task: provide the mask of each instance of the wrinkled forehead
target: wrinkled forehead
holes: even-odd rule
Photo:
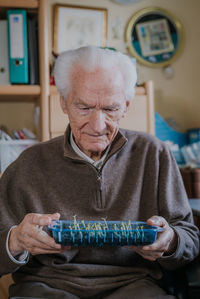
[[[98,68],[92,71],[87,71],[80,67],[76,66],[73,70],[71,74],[71,78],[72,88],[76,90],[79,89],[79,90],[86,89],[94,92],[98,92],[105,91],[113,93],[117,92],[119,90],[123,90],[124,88],[124,79],[121,73],[117,67],[112,67],[114,68],[108,69]]]

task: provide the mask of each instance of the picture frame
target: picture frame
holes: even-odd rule
[[[125,33],[125,38],[127,45],[127,49],[130,54],[135,57],[138,61],[147,66],[154,67],[163,67],[168,65],[172,63],[173,60],[179,56],[183,47],[183,28],[181,22],[173,15],[169,11],[156,7],[149,7],[141,10],[134,14],[128,23]]]
[[[66,5],[60,4],[56,4],[54,7],[55,14],[54,17],[54,29],[53,50],[56,55],[59,55],[61,52],[77,48],[84,46],[91,45],[102,47],[106,47],[107,21],[107,9],[103,8],[80,6]]]

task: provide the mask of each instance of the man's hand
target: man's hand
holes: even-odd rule
[[[57,220],[61,217],[59,213],[51,214],[37,214],[31,213],[26,215],[21,223],[16,227],[12,229],[10,234],[9,241],[9,249],[12,255],[15,256],[22,253],[25,250],[29,251],[33,255],[41,254],[58,253],[63,251],[60,244],[56,244],[53,238],[50,237],[46,232],[42,230],[43,226],[49,225],[52,220]]]
[[[131,246],[131,248],[145,259],[152,261],[154,261],[159,258],[165,253],[166,254],[171,254],[175,252],[177,246],[178,240],[178,238],[174,230],[172,229],[164,218],[159,216],[153,216],[146,221],[149,225],[161,227],[163,228],[163,232],[158,233],[158,235],[157,239],[153,244],[142,246]]]

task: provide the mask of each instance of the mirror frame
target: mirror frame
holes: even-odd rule
[[[152,67],[163,67],[171,64],[180,54],[183,48],[183,40],[184,38],[183,27],[179,19],[170,12],[164,9],[156,7],[149,7],[141,10],[132,16],[127,25],[125,33],[125,40],[127,45],[127,49],[130,54],[135,57],[138,61],[147,66]],[[146,30],[145,25],[149,27],[157,24],[164,29],[166,43],[163,45],[167,48],[163,49],[161,44],[159,49],[151,50],[150,44],[146,44],[146,42],[143,38],[142,34],[142,30]],[[145,55],[142,54],[146,51]]]

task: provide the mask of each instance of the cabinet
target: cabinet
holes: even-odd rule
[[[47,4],[48,0],[0,0],[0,17],[4,16],[7,9],[14,8],[26,9],[29,13],[30,12],[38,14],[38,21],[39,43],[39,63],[40,81],[40,85],[12,85],[0,86],[0,111],[2,111],[2,116],[3,120],[13,118],[9,112],[10,106],[15,107],[11,109],[15,115],[15,119],[19,120],[26,115],[20,115],[20,108],[27,106],[27,111],[31,110],[30,107],[32,108],[36,106],[40,106],[40,122],[39,129],[37,137],[41,140],[47,140],[49,137],[49,115],[48,111],[49,87],[49,75],[48,42],[48,18],[47,14],[48,10]],[[27,118],[33,118],[33,115],[28,115]],[[4,122],[9,128],[9,123]],[[1,119],[1,112],[0,115],[0,122],[2,122]],[[4,110],[7,114],[5,116]]]

